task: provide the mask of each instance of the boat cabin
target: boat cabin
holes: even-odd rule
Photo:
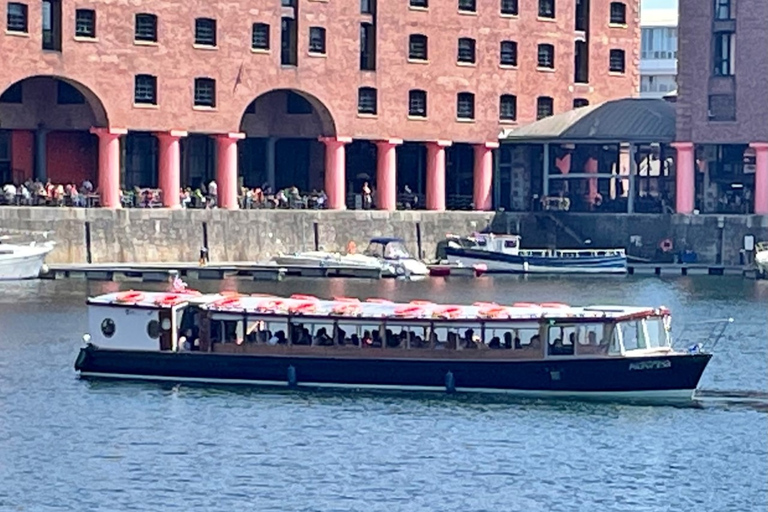
[[[367,249],[364,250],[364,255],[389,260],[407,259],[412,257],[405,245],[404,240],[400,238],[382,237],[370,239]]]
[[[574,307],[556,303],[503,305],[492,303],[476,303],[470,306],[449,305],[420,301],[400,304],[381,299],[360,300],[349,298],[322,300],[311,296],[295,295],[291,297],[143,292],[119,292],[89,299],[90,342],[98,347],[131,350],[209,352],[263,355],[274,354],[310,355],[319,353],[341,357],[364,357],[490,359],[530,359],[588,357],[652,356],[671,351],[669,313],[665,308],[616,307],[608,306]]]

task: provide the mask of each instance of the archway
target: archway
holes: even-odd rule
[[[29,180],[47,181],[64,184],[71,183],[79,186],[86,181],[96,183],[98,171],[98,139],[88,131],[93,127],[109,127],[108,115],[102,101],[85,85],[67,78],[55,76],[32,76],[13,83],[0,94],[0,143],[5,145],[0,151],[6,158],[0,162],[0,182],[22,183]]]
[[[241,118],[240,131],[246,134],[246,138],[239,143],[239,165],[242,184],[248,187],[259,187],[266,184],[274,190],[295,186],[303,192],[323,188],[324,145],[317,139],[321,137],[332,137],[337,135],[335,122],[328,108],[317,98],[307,93],[291,89],[278,89],[262,94],[249,104]]]

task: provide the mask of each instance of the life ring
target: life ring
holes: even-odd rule
[[[169,294],[161,297],[155,300],[155,304],[161,306],[174,306],[185,300],[187,298],[181,294]]]
[[[394,313],[396,316],[403,317],[412,317],[422,312],[422,308],[418,306],[403,306],[396,309]]]
[[[437,318],[451,319],[459,316],[462,311],[462,308],[458,306],[449,306],[440,309],[433,312],[433,316]]]
[[[665,253],[671,252],[672,251],[674,246],[673,241],[669,238],[665,238],[667,239],[662,240],[659,245],[660,249]]]
[[[131,290],[129,291],[118,294],[116,298],[116,302],[127,303],[133,303],[141,301],[144,297],[144,293]]]
[[[332,314],[337,315],[347,316],[358,315],[360,312],[360,307],[358,304],[348,303],[344,303],[346,304],[341,304],[333,308],[331,312]]]
[[[284,301],[279,299],[274,300],[266,301],[263,305],[259,305],[257,309],[264,312],[273,312],[282,306]]]
[[[317,297],[309,295],[299,294],[294,294],[289,297],[292,299],[307,301],[316,301],[320,300]]]
[[[292,314],[302,314],[311,313],[315,311],[316,305],[314,302],[305,302],[300,304],[289,306],[289,312]]]
[[[230,307],[234,307],[237,305],[239,305],[240,299],[238,296],[228,296],[230,297],[225,297],[214,302],[212,306],[219,308]]]
[[[478,312],[478,316],[485,318],[499,318],[503,316],[510,317],[505,307],[498,307],[491,307],[482,309]]]

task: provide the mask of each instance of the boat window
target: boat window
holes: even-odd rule
[[[504,248],[516,248],[517,246],[517,240],[505,240],[504,243]]]
[[[101,329],[102,333],[106,338],[110,338],[115,334],[116,330],[116,326],[114,320],[107,318],[102,321],[101,325]]]
[[[640,320],[633,320],[631,321],[619,322],[617,325],[620,332],[622,343],[625,351],[638,350],[648,348],[642,321]]]
[[[158,320],[153,319],[148,322],[147,327],[147,334],[151,339],[155,339],[159,338],[160,334],[160,326]]]
[[[384,257],[384,247],[381,243],[375,242],[371,242],[368,246],[366,250],[364,251],[364,255],[380,258]]]
[[[409,254],[403,243],[398,241],[394,241],[387,244],[384,250],[384,258],[387,259],[408,258]]]
[[[597,324],[582,324],[577,326],[577,338],[576,351],[577,355],[594,355],[607,354],[612,340],[613,330],[611,324],[595,323]]]
[[[213,343],[235,343],[240,344],[244,341],[243,322],[242,320],[229,320],[211,319],[210,326],[211,334],[210,338]]]
[[[669,342],[668,331],[663,318],[659,317],[652,317],[644,320],[646,325],[647,337],[647,344],[648,348],[669,347]]]
[[[575,326],[565,326],[559,325],[549,327],[548,340],[548,355],[555,356],[570,355],[574,355],[575,346],[578,342],[578,328]]]
[[[435,325],[432,329],[429,336],[429,347],[436,349],[447,349],[454,350],[461,345],[462,349],[466,344],[465,333],[466,329],[452,326],[443,326]],[[474,332],[470,334],[474,336]]]
[[[516,350],[525,349],[540,349],[541,347],[538,325],[532,326],[528,326],[514,327],[512,325],[494,328],[486,328],[485,333],[485,343],[492,349],[512,349]]]

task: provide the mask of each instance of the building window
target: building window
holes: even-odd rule
[[[76,9],[75,26],[75,36],[85,38],[96,38],[96,14],[94,10],[88,9]]]
[[[195,21],[195,36],[194,43],[197,45],[215,47],[217,43],[217,37],[216,20],[208,18],[197,18]]]
[[[461,63],[475,63],[476,58],[475,53],[475,40],[471,38],[460,38],[458,41],[458,55],[457,60]]]
[[[265,23],[254,23],[252,26],[252,50],[270,50],[270,26]]]
[[[476,13],[476,0],[458,0],[458,10],[463,12]]]
[[[411,117],[416,117],[427,118],[427,95],[426,91],[420,90],[409,90],[409,100],[408,115]]]
[[[59,80],[57,82],[57,104],[62,105],[81,105],[86,103],[85,97],[78,89],[66,82]]]
[[[326,54],[326,29],[322,27],[309,27],[309,52],[316,54]]]
[[[516,121],[517,113],[517,99],[515,95],[506,94],[501,96],[500,97],[500,102],[499,117],[500,121]]]
[[[296,66],[298,61],[297,42],[297,25],[294,19],[289,17],[281,17],[281,32],[280,36],[281,40],[281,65],[286,66]]]
[[[376,67],[376,45],[375,28],[372,23],[361,23],[360,28],[360,69],[364,71],[375,71]]]
[[[621,2],[612,2],[610,5],[610,23],[613,24],[626,25],[626,5]]]
[[[377,115],[377,91],[375,88],[367,87],[362,87],[358,89],[358,113],[360,114]]]
[[[613,73],[625,73],[625,51],[620,49],[611,49],[609,56],[609,71]]]
[[[7,5],[7,30],[11,32],[28,33],[28,7],[25,3],[9,2]]]
[[[475,117],[475,99],[474,94],[467,92],[462,92],[457,95],[457,118],[463,120],[473,120]]]
[[[734,95],[730,94],[714,94],[709,96],[708,101],[708,117],[710,121],[736,121],[736,108]]]
[[[719,32],[714,34],[714,57],[713,61],[714,67],[713,72],[715,76],[733,76],[735,73],[735,34],[731,32]]]
[[[199,107],[204,107],[215,108],[216,104],[216,84],[214,79],[208,78],[196,78],[194,82],[194,106]]]
[[[413,34],[409,36],[409,51],[408,58],[411,60],[419,60],[424,61],[428,60],[428,39],[426,35],[418,34]]]
[[[375,14],[376,4],[375,0],[360,0],[360,10],[361,14],[367,14],[371,15]]]
[[[135,75],[134,98],[134,104],[140,104],[157,105],[157,77],[150,75]]]
[[[539,0],[538,16],[543,18],[555,19],[555,0]]]
[[[575,109],[587,106],[589,105],[589,100],[588,100],[584,98],[575,98],[573,101],[573,108]]]
[[[153,14],[143,13],[139,13],[135,15],[135,32],[134,37],[136,41],[151,42],[157,42],[158,38],[157,33],[157,16]]]
[[[517,43],[513,41],[502,41],[500,45],[500,64],[508,66],[517,66]]]
[[[21,82],[16,82],[3,92],[0,96],[0,103],[19,104],[23,103],[23,88]]]
[[[502,15],[515,15],[515,16],[519,14],[519,9],[518,0],[501,0],[500,5],[500,11]]]
[[[428,0],[409,0],[409,6],[413,8],[422,9],[427,9],[428,7]]]
[[[585,40],[576,40],[574,44],[574,83],[589,83],[589,57],[588,46]]]
[[[538,67],[541,68],[554,69],[555,63],[554,46],[550,44],[539,44],[538,47]]]
[[[715,0],[714,16],[716,20],[732,20],[732,0]]]
[[[641,59],[677,59],[677,28],[673,27],[667,28],[643,28],[641,31]]]
[[[553,115],[553,98],[551,97],[542,96],[537,98],[537,120],[539,120]]]

